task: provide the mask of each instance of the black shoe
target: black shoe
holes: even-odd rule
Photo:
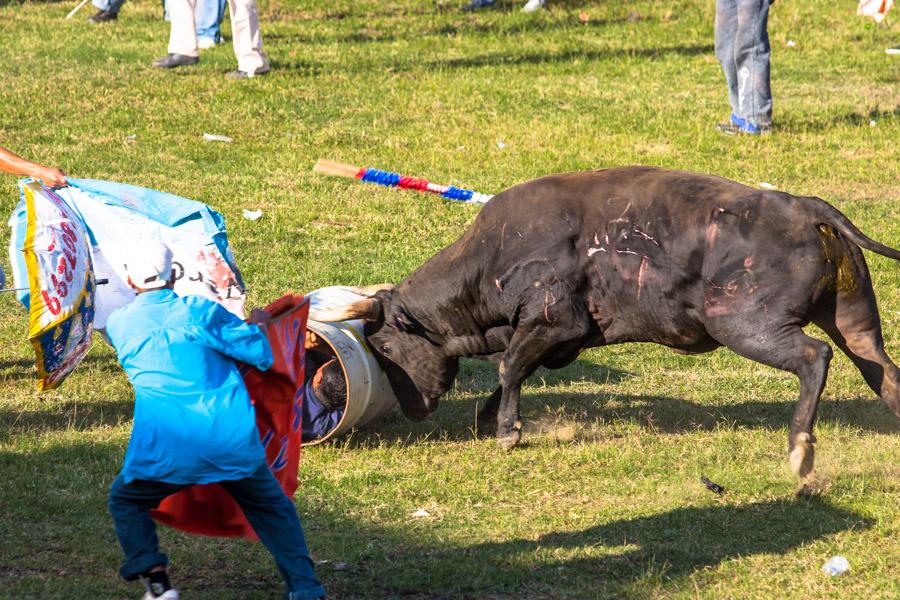
[[[153,67],[168,69],[183,66],[196,65],[199,61],[199,57],[176,54],[167,54],[169,55],[153,61]]]
[[[108,11],[104,10],[100,10],[93,15],[87,18],[87,22],[97,23],[108,22],[117,20],[117,12]]]
[[[268,69],[264,71],[258,71],[252,74],[238,69],[227,73],[226,72],[225,78],[231,80],[240,80],[263,75],[267,74],[269,72]]]

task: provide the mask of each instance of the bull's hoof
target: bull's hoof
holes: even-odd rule
[[[805,482],[809,479],[813,471],[814,461],[814,445],[815,439],[810,433],[802,432],[797,434],[792,441],[791,448],[789,454],[789,463],[794,474]]]
[[[821,480],[815,472],[813,472],[802,481],[795,493],[796,497],[801,498],[813,498],[821,496],[825,493],[830,486],[827,482]]]
[[[503,450],[510,450],[516,446],[521,441],[521,432],[518,430],[512,430],[509,434],[498,436],[498,443]]]

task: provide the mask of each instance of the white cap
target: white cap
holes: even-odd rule
[[[172,276],[172,266],[173,254],[170,248],[158,240],[144,240],[136,242],[134,247],[129,248],[125,253],[125,270],[133,285],[141,289],[156,289],[164,287]]]

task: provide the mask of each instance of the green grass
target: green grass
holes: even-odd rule
[[[0,2],[0,144],[72,174],[144,185],[208,202],[222,212],[254,305],[293,289],[399,280],[461,233],[479,209],[421,195],[313,175],[310,168],[318,157],[399,171],[490,193],[546,173],[638,163],[696,170],[828,199],[875,239],[900,247],[900,60],[883,52],[900,41],[896,15],[880,27],[854,16],[854,2],[775,2],[771,16],[776,133],[761,139],[722,137],[711,126],[729,113],[722,75],[713,55],[712,1],[556,2],[539,15],[522,15],[517,0],[495,10],[464,16],[455,2],[322,0],[259,3],[272,74],[236,84],[222,78],[235,65],[230,45],[204,52],[200,66],[173,73],[150,69],[150,60],[164,54],[168,32],[157,1],[127,2],[119,23],[98,27],[63,18],[73,4]],[[589,351],[565,370],[540,372],[528,381],[522,405],[528,428],[523,446],[508,454],[473,434],[475,412],[496,384],[491,365],[465,361],[457,385],[430,420],[411,424],[397,415],[303,454],[297,503],[322,580],[332,598],[488,599],[677,598],[900,598],[900,425],[842,355],[835,359],[819,414],[817,465],[826,490],[814,500],[794,499],[795,482],[786,465],[786,430],[797,394],[796,379],[722,351],[688,359],[654,346],[630,345]],[[5,294],[0,312],[0,598],[134,598],[139,590],[116,579],[120,557],[104,499],[128,443],[133,395],[110,350],[100,341],[61,390],[37,395],[24,312]],[[275,598],[282,588],[274,566],[259,544],[194,537],[165,529],[160,534],[186,598]],[[900,264],[869,255],[889,353],[900,358]],[[835,553],[849,558],[850,574],[830,579],[819,568]],[[14,177],[1,177],[0,206],[7,215],[18,200]],[[728,488],[725,497],[714,496],[698,481],[701,473]],[[202,132],[230,135],[233,144],[205,143]],[[242,220],[243,208],[264,210],[260,221]],[[411,517],[421,507],[432,516]]]

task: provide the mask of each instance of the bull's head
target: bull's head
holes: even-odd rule
[[[436,410],[439,398],[450,388],[458,370],[458,358],[448,357],[445,349],[433,341],[423,326],[411,315],[404,310],[399,300],[397,291],[391,286],[370,286],[366,288],[350,288],[359,293],[372,293],[372,296],[345,306],[313,313],[309,318],[323,322],[361,319],[365,320],[364,333],[370,349],[387,377],[405,415],[412,420],[422,420]]]

